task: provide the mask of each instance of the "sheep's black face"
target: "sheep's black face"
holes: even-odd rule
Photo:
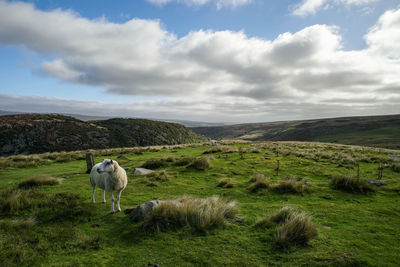
[[[112,172],[114,169],[114,161],[110,159],[104,159],[100,166],[97,168],[97,172],[99,173],[108,172]]]

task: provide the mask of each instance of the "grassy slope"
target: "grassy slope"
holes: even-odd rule
[[[346,144],[381,147],[395,149],[400,149],[400,115],[387,115],[382,116],[347,117],[337,118],[295,121],[290,121],[263,123],[253,123],[214,127],[199,127],[191,128],[197,133],[215,139],[238,139],[254,141],[315,141],[334,142]]]
[[[387,147],[393,149],[400,149],[400,125],[394,125],[392,126],[369,130],[353,132],[351,133],[323,136],[313,139],[316,141],[325,142],[329,142],[345,144],[363,144],[367,146],[383,147]]]
[[[243,222],[208,234],[198,234],[186,229],[175,232],[157,233],[153,234],[144,232],[123,213],[109,215],[109,197],[106,205],[100,203],[101,195],[98,190],[96,196],[98,202],[91,207],[94,213],[90,218],[85,218],[80,222],[38,224],[30,230],[1,229],[0,249],[8,246],[19,252],[15,257],[27,265],[35,264],[62,266],[73,265],[130,265],[139,266],[152,262],[162,266],[223,265],[261,266],[270,265],[301,266],[375,265],[396,266],[400,260],[400,249],[398,245],[400,233],[400,196],[398,192],[400,185],[400,175],[388,169],[384,169],[384,179],[389,185],[370,195],[357,195],[334,190],[328,187],[329,175],[355,173],[354,169],[340,167],[329,159],[312,160],[290,156],[276,156],[273,149],[275,145],[269,144],[262,148],[262,153],[245,153],[245,159],[241,160],[238,153],[213,153],[212,169],[203,172],[170,165],[166,168],[170,175],[170,181],[161,183],[156,187],[150,187],[140,178],[129,175],[129,183],[122,195],[121,203],[122,209],[134,207],[143,202],[154,199],[170,199],[188,195],[199,197],[218,195],[238,201]],[[273,242],[273,229],[258,229],[253,226],[259,217],[273,213],[284,205],[293,205],[311,213],[319,231],[319,238],[315,239],[310,247],[297,247],[284,251],[277,249]],[[90,202],[91,191],[83,160],[64,163],[56,163],[46,166],[0,170],[0,186],[2,191],[16,186],[23,179],[38,174],[47,174],[64,179],[63,184],[51,187],[47,186],[34,189],[49,195],[58,192],[74,192],[80,195],[86,203]],[[281,160],[280,178],[290,174],[312,181],[312,192],[304,195],[279,194],[267,191],[254,194],[247,191],[248,181],[258,171],[275,181],[278,179],[274,170],[277,158]],[[171,150],[163,149],[157,152],[146,152],[142,155],[128,154],[123,158],[117,159],[123,167],[128,167],[130,172],[133,167],[140,166],[146,159],[155,159],[171,155],[178,157],[185,155],[198,157],[209,147],[200,146]],[[362,153],[387,157],[384,153],[357,150],[351,152],[349,148],[338,146],[317,147],[313,145],[281,144],[287,148],[300,151],[304,148],[309,149],[358,154]],[[361,177],[375,179],[377,163],[360,163]],[[223,176],[236,179],[237,185],[229,189],[217,187],[218,182]],[[86,245],[85,240],[101,236],[100,249]],[[0,214],[0,225],[11,218]],[[98,157],[95,161],[99,161],[104,157]],[[99,224],[94,229],[91,224]]]

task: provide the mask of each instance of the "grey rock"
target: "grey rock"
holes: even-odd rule
[[[153,201],[146,202],[140,205],[136,208],[131,211],[129,216],[130,216],[132,220],[136,222],[141,221],[142,221],[149,215],[151,211],[161,203],[163,202],[159,200],[151,200]]]
[[[135,168],[132,173],[135,175],[139,175],[148,174],[153,172],[153,170],[142,168]]]
[[[304,184],[307,185],[311,185],[312,183],[311,182],[306,180],[305,182],[304,180]]]
[[[366,180],[367,183],[377,186],[385,186],[388,184],[384,182],[379,180]]]
[[[181,202],[177,200],[151,200],[153,201],[146,202],[133,209],[126,210],[125,213],[129,215],[133,221],[137,222],[142,221],[144,221],[147,216],[151,213],[154,208],[158,206],[162,203],[169,203],[177,206],[181,205]]]

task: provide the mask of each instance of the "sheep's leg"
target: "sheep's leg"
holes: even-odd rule
[[[110,191],[109,194],[110,194],[111,204],[111,213],[114,213],[114,196],[112,191]]]
[[[95,193],[95,186],[93,186],[92,191],[92,203],[95,203],[95,195],[94,197]]]
[[[117,199],[117,211],[120,212],[121,211],[120,204],[120,198],[122,191],[121,189],[119,192],[118,190]]]
[[[102,193],[102,202],[105,203],[106,203],[105,194],[105,190],[103,190]]]

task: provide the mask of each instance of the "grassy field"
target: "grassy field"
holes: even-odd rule
[[[104,158],[116,159],[121,166],[128,169],[128,186],[122,194],[121,206],[124,210],[154,199],[167,200],[188,196],[203,198],[218,195],[224,200],[237,202],[239,219],[224,226],[202,231],[186,227],[158,232],[143,229],[141,222],[133,223],[129,217],[122,212],[109,215],[110,203],[108,196],[106,205],[101,203],[101,191],[96,191],[96,204],[90,204],[91,190],[84,157],[71,154],[61,154],[66,160],[57,160],[57,155],[42,157],[33,155],[35,164],[29,164],[29,157],[3,158],[0,162],[3,167],[0,171],[0,261],[2,266],[146,266],[151,263],[161,266],[340,266],[397,266],[400,261],[400,164],[389,158],[387,154],[400,154],[400,151],[317,143],[270,142],[221,144],[217,146],[200,145],[133,150],[109,150],[105,152],[95,152],[97,163]],[[319,234],[306,245],[279,246],[275,237],[278,225],[260,226],[262,220],[269,217],[286,205],[311,215],[311,219]],[[362,193],[337,189],[331,185],[332,177],[356,175],[358,163],[360,171],[359,180],[376,179],[379,165],[383,166],[383,180],[388,186],[373,187],[375,192]],[[132,170],[143,165],[147,160],[158,160],[164,179],[156,179],[150,176],[132,176]],[[200,170],[189,166],[193,158],[208,157],[210,168]],[[57,178],[48,185],[33,185],[25,180],[39,176]],[[297,184],[298,191],[283,190],[281,184],[288,177]],[[267,186],[254,190],[256,180],[265,179]],[[183,164],[182,156],[189,160]],[[280,166],[277,174],[277,159]]]

